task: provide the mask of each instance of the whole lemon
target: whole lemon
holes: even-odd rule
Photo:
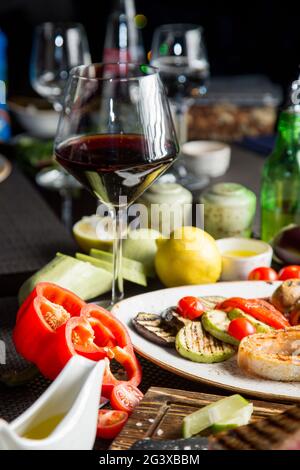
[[[155,259],[155,266],[157,274],[163,284],[168,287],[193,284],[211,283],[216,282],[219,278],[221,273],[222,265],[221,255],[214,239],[207,233],[198,227],[186,227],[178,228],[172,232],[169,239],[159,239],[156,241],[158,248]]]

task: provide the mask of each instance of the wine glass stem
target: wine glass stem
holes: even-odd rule
[[[123,222],[125,219],[124,215],[126,215],[126,208],[117,208],[110,211],[111,216],[114,222],[115,231],[114,235],[113,256],[113,268],[112,291],[112,297],[111,304],[113,305],[123,298],[124,294],[123,284],[122,269],[122,244]]]
[[[73,207],[72,200],[72,194],[70,190],[66,188],[65,188],[61,190],[61,198],[62,202],[61,209],[61,219],[66,228],[70,231],[72,230],[72,205]]]

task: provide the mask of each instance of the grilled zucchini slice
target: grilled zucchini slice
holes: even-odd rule
[[[137,331],[137,332],[150,341],[162,346],[167,346],[171,347],[174,346],[175,340],[175,335],[173,331],[165,326],[160,315],[148,313],[140,312],[132,321],[133,325]]]
[[[235,348],[218,340],[203,329],[201,322],[192,322],[180,330],[177,335],[175,344],[177,352],[182,356],[194,362],[205,363],[212,363],[225,361],[235,354]]]
[[[248,320],[256,329],[258,334],[259,333],[270,333],[275,330],[270,326],[262,322],[261,322],[250,315],[247,314],[241,310],[237,308],[236,308],[228,312],[228,317],[231,321],[232,320],[236,318],[244,318]]]
[[[239,345],[239,341],[228,333],[228,328],[230,323],[230,319],[228,318],[227,313],[221,310],[213,310],[206,312],[202,315],[201,319],[204,329],[216,338],[224,342],[237,346]]]

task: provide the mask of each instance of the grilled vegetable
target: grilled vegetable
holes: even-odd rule
[[[199,297],[199,300],[204,304],[205,308],[206,311],[211,310],[213,310],[217,305],[225,300],[225,298],[221,296],[202,296],[204,297]]]
[[[144,337],[149,340],[159,345],[172,347],[175,342],[175,336],[173,331],[169,328],[164,325],[162,319],[159,315],[140,312],[132,321],[133,325],[138,332]]]
[[[176,307],[172,307],[165,309],[161,314],[161,318],[163,321],[164,325],[168,328],[177,332],[192,321],[187,318],[182,317],[176,310]]]
[[[288,280],[283,282],[274,292],[271,299],[272,304],[279,310],[282,312],[288,313],[292,309],[294,305],[300,297],[300,279],[294,279]]]
[[[202,315],[202,324],[205,330],[213,336],[221,341],[237,346],[239,343],[239,341],[228,333],[228,329],[230,321],[226,313],[220,310],[212,310]]]
[[[176,337],[176,341],[175,345],[178,353],[182,356],[195,362],[206,363],[222,362],[232,357],[235,353],[234,347],[228,344],[223,343],[212,336],[202,328],[201,322],[192,322],[179,331]]]
[[[237,318],[244,318],[248,320],[254,326],[255,326],[257,333],[269,333],[273,331],[274,331],[274,329],[268,325],[255,319],[254,317],[245,313],[241,310],[237,308],[228,312],[228,317],[231,321]]]
[[[241,341],[238,353],[238,364],[241,369],[248,374],[257,376],[272,380],[289,381],[300,381],[300,362],[299,357],[300,327],[292,327],[285,330],[280,330],[267,334],[256,334],[245,338]]]

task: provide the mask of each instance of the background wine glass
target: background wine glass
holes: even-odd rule
[[[165,90],[156,69],[147,65],[125,64],[97,64],[75,68],[71,72],[65,96],[64,108],[59,123],[55,144],[55,153],[58,162],[96,196],[108,209],[115,226],[112,303],[123,297],[123,284],[121,270],[121,238],[127,207],[132,203],[172,164],[178,152],[178,146]]]
[[[88,41],[85,31],[82,25],[78,23],[53,23],[47,22],[36,27],[34,34],[30,66],[30,79],[33,89],[41,96],[49,101],[57,112],[62,109],[62,102],[65,88],[70,70],[74,67],[79,65],[91,63]],[[43,170],[37,174],[36,180],[39,185],[51,190],[55,190],[60,193],[62,200],[62,210],[61,214],[62,220],[70,230],[72,226],[72,192],[79,187],[78,182],[61,168],[51,168]]]
[[[195,100],[206,93],[206,85],[209,74],[209,64],[207,58],[206,50],[203,38],[203,31],[201,27],[193,24],[170,24],[163,25],[156,29],[154,33],[151,52],[151,64],[159,68],[160,74],[171,102],[171,106],[174,107],[176,118],[176,124],[179,142],[181,144],[187,140],[187,130],[186,115],[189,108]],[[178,182],[193,189],[198,189],[204,186],[208,180],[204,176],[202,180],[196,179],[191,175],[188,175],[181,159],[176,166]]]

